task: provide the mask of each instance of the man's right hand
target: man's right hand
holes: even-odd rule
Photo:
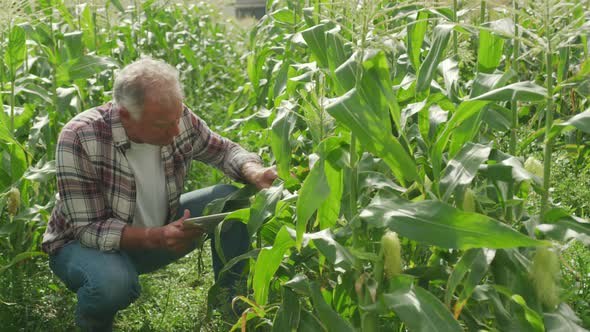
[[[141,228],[130,226],[126,226],[123,230],[120,246],[123,249],[164,249],[176,252],[180,254],[187,252],[195,240],[204,233],[201,229],[192,227],[188,228],[183,225],[184,220],[190,217],[190,211],[185,209],[183,217],[169,224],[160,227],[148,228]]]
[[[203,234],[203,230],[194,227],[188,228],[184,227],[183,223],[185,219],[189,218],[190,214],[189,210],[184,210],[183,216],[179,219],[165,226],[148,229],[148,241],[151,242],[154,248],[161,248],[173,251],[178,253],[182,253],[187,251],[195,239]]]

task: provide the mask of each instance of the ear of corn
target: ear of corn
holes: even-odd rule
[[[17,214],[19,206],[20,206],[20,193],[19,189],[13,187],[8,193],[7,196],[7,210],[9,214],[9,215],[13,216]]]
[[[470,188],[467,188],[464,195],[463,200],[463,210],[466,212],[475,212],[476,210],[475,194],[474,193]]]
[[[560,303],[559,295],[560,291],[559,287],[560,271],[560,266],[558,254],[557,254],[554,249],[542,248],[538,248],[534,256],[530,272],[530,276],[533,282],[537,296],[543,304],[552,309]]]
[[[524,165],[525,169],[529,172],[541,178],[543,178],[543,174],[544,170],[542,163],[538,160],[532,157],[530,157],[525,161]]]
[[[401,258],[401,247],[399,239],[396,233],[392,231],[388,231],[382,236],[381,241],[384,263],[384,268],[383,268],[386,279],[389,279],[396,276],[400,274],[402,269]]]

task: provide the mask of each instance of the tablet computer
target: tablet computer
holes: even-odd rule
[[[223,213],[215,214],[203,216],[190,218],[184,220],[183,225],[186,227],[197,227],[202,229],[208,233],[212,233],[217,225],[222,221],[223,221],[225,217],[229,215],[232,212],[227,212]]]

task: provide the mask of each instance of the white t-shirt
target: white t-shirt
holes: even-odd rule
[[[149,144],[142,144],[131,142],[131,146],[126,155],[127,158],[134,175],[137,191],[135,214],[132,226],[147,227],[158,227],[164,225],[168,207],[167,200],[167,192],[165,182],[165,175],[161,158],[161,147]]]

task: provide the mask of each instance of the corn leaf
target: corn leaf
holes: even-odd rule
[[[19,26],[13,26],[9,32],[8,39],[8,44],[4,58],[6,64],[9,70],[11,80],[16,80],[16,72],[19,67],[23,64],[26,57],[26,36],[25,32],[23,28]]]
[[[265,305],[268,300],[268,296],[271,279],[277,270],[286,252],[295,245],[295,241],[291,237],[285,226],[279,231],[272,247],[268,248],[263,248],[260,252],[256,261],[252,287],[253,286],[255,302],[259,305]]]
[[[381,294],[380,303],[387,308],[395,312],[407,326],[409,330],[419,332],[442,331],[463,331],[460,325],[453,317],[448,309],[431,293],[420,287],[413,285],[413,277],[402,275],[391,280],[391,284],[390,288],[395,290],[393,292]]]
[[[422,63],[418,72],[416,87],[416,92],[420,93],[430,87],[430,84],[435,73],[438,65],[450,38],[451,32],[454,26],[450,24],[442,24],[435,27],[433,33],[434,34],[431,49]]]
[[[448,201],[451,195],[457,187],[468,186],[476,175],[480,165],[488,159],[491,151],[491,147],[468,142],[458,154],[456,157],[449,161],[444,171],[444,175],[440,182],[440,190],[443,201]]]
[[[331,100],[329,104],[326,108],[327,112],[348,128],[356,135],[362,146],[372,153],[382,158],[389,166],[400,181],[417,179],[416,167],[413,160],[404,149],[400,143],[392,134],[388,128],[389,120],[380,116],[379,112],[373,108],[362,99],[357,90],[354,88],[342,96]]]
[[[504,41],[504,39],[500,37],[485,29],[481,29],[479,35],[478,64],[478,71],[484,73],[493,73],[495,69],[499,66],[502,56]]]
[[[408,45],[407,49],[408,51],[408,55],[414,68],[415,72],[418,72],[421,62],[421,52],[425,34],[428,26],[428,11],[420,11],[417,15],[416,19],[414,23],[408,26],[407,41]]]
[[[540,101],[544,100],[547,94],[547,90],[544,88],[532,82],[519,82],[487,92],[470,100],[507,101],[515,100],[522,101]]]
[[[303,240],[303,236],[306,230],[309,219],[313,214],[322,204],[326,200],[330,194],[330,188],[326,177],[323,160],[319,160],[315,164],[304,182],[300,191],[296,206],[297,224],[296,222],[297,241],[296,239],[297,248],[300,249]]]
[[[439,201],[423,201],[415,203],[394,199],[385,200],[377,196],[360,214],[360,218],[372,226],[381,228],[386,227],[407,238],[426,244],[446,248],[462,249],[479,248],[506,248],[536,246],[546,245],[545,241],[535,240],[516,231],[503,223],[484,215],[465,212]]]

